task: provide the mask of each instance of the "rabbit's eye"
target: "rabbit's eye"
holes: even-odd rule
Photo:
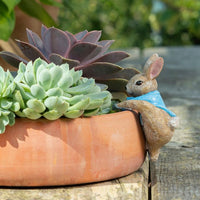
[[[142,85],[143,81],[140,80],[135,83],[135,84],[139,86],[140,85]]]

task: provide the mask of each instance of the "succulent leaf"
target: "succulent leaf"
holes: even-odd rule
[[[74,71],[74,69],[75,68],[71,69],[69,73],[70,73],[70,74],[73,79],[73,84],[75,84],[79,79],[80,81],[80,79],[82,75],[82,71]]]
[[[53,97],[48,97],[44,102],[45,106],[50,110],[55,108],[57,104],[59,98],[56,96],[51,96]]]
[[[50,110],[56,110],[63,114],[64,113],[66,112],[69,106],[69,104],[68,103],[64,101],[60,98],[56,96],[50,96],[52,97],[48,97],[44,102],[45,106]]]
[[[70,40],[67,34],[65,34],[65,32],[55,28],[49,28],[45,33],[43,37],[44,44],[46,51],[47,49],[49,54],[54,53],[58,53],[62,56],[65,56],[68,52],[70,48]],[[54,38],[53,40],[51,39]]]
[[[9,125],[12,126],[15,124],[15,114],[12,112],[10,112],[9,115],[7,115],[9,119]]]
[[[15,95],[13,95],[15,91],[15,85],[14,80],[12,76],[9,71],[5,72],[1,66],[0,69],[0,133],[2,133],[5,131],[5,127],[8,125],[13,125],[15,122],[15,116],[14,111],[18,111],[20,109],[19,105],[13,97]]]
[[[88,32],[89,31],[85,30],[83,31],[76,34],[75,33],[75,37],[78,41],[82,39]]]
[[[61,88],[57,87],[58,88],[52,88],[50,89],[46,92],[47,96],[62,96],[63,94],[63,90]]]
[[[94,79],[88,79],[85,83],[81,84],[80,85],[69,88],[66,90],[64,90],[73,95],[86,94],[87,94],[89,90],[95,86],[95,82]]]
[[[101,31],[92,31],[87,33],[86,33],[81,40],[82,42],[86,42],[95,43],[100,39],[101,35]]]
[[[47,57],[47,53],[45,48],[43,42],[38,35],[27,28],[26,30],[27,34],[27,36],[29,43],[37,47],[45,56],[46,57]]]
[[[36,99],[31,99],[27,101],[27,106],[32,109],[39,113],[41,113],[45,111],[46,109],[46,108],[42,102],[40,100]]]
[[[16,90],[13,95],[13,97],[19,104],[21,108],[25,108],[25,104],[21,94],[19,90]]]
[[[42,66],[46,66],[47,64],[44,60],[40,59],[36,59],[33,64],[33,72],[36,80],[38,80],[39,75],[43,68],[44,69],[46,68]],[[25,69],[26,71],[26,66]],[[41,68],[39,67],[41,66]],[[40,68],[40,71],[39,69]]]
[[[83,43],[78,43],[73,46],[70,51],[68,56],[70,59],[77,60],[80,62],[85,61],[87,57],[89,57],[91,53],[92,55],[93,51],[97,51],[100,53],[102,48],[102,47],[96,44],[91,43],[87,42],[81,42]],[[97,54],[96,52],[95,57]]]
[[[67,103],[68,102],[71,104],[69,105],[73,105],[77,103],[85,98],[86,98],[86,96],[82,94],[81,95],[77,95],[67,99]]]
[[[63,56],[53,53],[49,56],[50,63],[51,62],[52,62],[58,65],[60,65],[64,63],[68,63],[70,65],[70,69],[71,68],[75,67],[81,64],[80,63],[78,60],[68,59],[70,58],[64,58]]]
[[[65,117],[70,118],[72,119],[77,118],[83,115],[84,111],[85,110],[70,110],[72,111],[68,111],[65,113],[64,114]]]
[[[52,87],[56,86],[58,82],[61,78],[63,73],[63,70],[58,66],[56,66],[52,68],[51,67],[50,71],[52,79],[51,87]]]
[[[46,97],[46,93],[44,89],[43,90],[43,86],[42,88],[39,84],[35,84],[31,86],[31,94],[38,99],[44,99]]]
[[[85,95],[88,97],[92,100],[105,100],[108,96],[109,98],[110,93],[107,91],[101,91],[103,92],[98,92]]]
[[[37,59],[37,58],[41,58],[45,60],[47,60],[44,55],[39,49],[32,45],[26,42],[20,41],[21,40],[16,40],[17,44],[25,56],[31,60],[33,60],[33,61]]]
[[[10,107],[11,111],[16,112],[20,110],[20,104],[18,102],[14,102],[11,107],[11,109]]]
[[[103,52],[106,52],[107,51],[114,41],[115,40],[103,40],[98,42],[97,43],[97,44],[103,47]]]
[[[72,76],[68,75],[70,74],[65,73],[65,75],[64,73],[61,79],[60,79],[57,85],[59,86],[57,87],[59,87],[65,91],[65,89],[69,88],[73,83],[73,79]]]
[[[46,119],[51,120],[55,120],[61,117],[62,115],[62,114],[55,110],[50,110],[52,111],[45,112],[43,115]]]
[[[30,88],[27,88],[30,86],[24,85],[26,84],[16,82],[17,88],[18,92],[19,90],[18,96],[20,93],[22,100],[27,100],[31,98],[35,98],[34,97],[30,92]]]
[[[27,84],[30,86],[36,83],[35,79],[34,74],[29,72],[30,71],[26,71],[24,75],[26,80]]]
[[[16,115],[22,118],[27,116],[23,113],[24,112],[18,111],[14,113],[16,114]]]
[[[52,82],[52,78],[51,74],[48,69],[43,69],[45,70],[42,70],[40,74],[38,76],[38,81],[41,86],[46,90],[50,88]]]
[[[59,66],[60,68],[66,72],[69,72],[69,65],[63,64]]]
[[[4,83],[5,77],[6,76],[2,67],[0,67],[0,77],[1,83]]]
[[[9,119],[7,115],[3,115],[2,117],[1,115],[1,121],[3,122],[4,126],[7,126],[9,123]]]
[[[9,95],[13,90],[12,91],[13,85],[6,86],[8,87],[6,89],[5,85],[8,85],[6,84],[5,83],[4,88],[2,90],[2,97],[5,97]]]
[[[95,108],[97,109],[90,110],[86,110],[83,115],[83,116],[88,117],[95,115],[99,112],[99,108]]]
[[[42,40],[43,40],[45,33],[48,29],[43,23],[41,29],[41,34]]]
[[[75,110],[83,110],[87,109],[87,108],[89,105],[90,99],[88,98],[86,98],[84,99],[70,107],[69,107],[68,111]]]
[[[99,86],[95,85],[94,87],[90,87],[92,88],[87,92],[90,93],[96,93],[101,91],[101,88]]]
[[[6,109],[12,108],[11,107],[13,103],[12,101],[6,99],[2,99],[1,102],[1,108]]]
[[[104,80],[111,79],[115,79],[113,78],[119,79],[119,78],[127,80],[129,80],[135,75],[139,73],[142,73],[134,68],[123,68],[122,70],[114,73],[108,74],[104,76]]]
[[[0,117],[0,134],[4,133],[5,131],[5,126],[2,120],[1,119],[1,115]]]
[[[40,114],[34,110],[30,108],[25,108],[23,111],[24,114],[27,118],[35,120],[40,118],[41,116],[41,114]]]
[[[101,80],[103,79],[99,80],[98,81],[98,82],[108,85],[109,92],[110,91],[117,92],[121,91],[119,92],[124,92],[127,84],[129,82],[125,79],[119,78],[112,78],[114,79]]]
[[[38,81],[39,83],[39,78],[42,71],[46,69],[46,65],[44,64],[39,64],[38,66],[37,64],[36,70],[35,68],[36,72],[35,75],[37,83]],[[36,62],[38,60],[37,58]]]
[[[130,55],[125,52],[121,51],[114,51],[109,53],[108,53],[97,59],[96,62],[105,62],[112,63],[116,63],[128,57]]]
[[[15,79],[16,87],[13,97],[18,102],[18,106],[21,109],[16,111],[16,114],[21,117],[26,117],[32,119],[37,119],[41,117],[44,117],[50,120],[54,120],[62,116],[71,118],[75,118],[83,115],[84,111],[89,107],[90,111],[99,110],[95,112],[90,112],[96,114],[101,112],[102,106],[106,103],[109,107],[107,98],[111,103],[111,94],[107,91],[101,91],[101,88],[95,84],[95,80],[91,78],[90,79],[81,77],[82,75],[82,71],[75,71],[74,69],[70,69],[67,63],[58,66],[53,63],[49,64],[39,58],[32,63],[31,60],[27,65],[27,67],[22,66],[18,71],[18,75]],[[34,84],[30,86],[29,76],[35,78]]]
[[[0,54],[1,57],[5,60],[11,65],[17,68],[18,68],[20,62],[28,63],[29,62],[25,60],[19,56],[16,55],[10,52],[6,51],[1,51]]]
[[[102,105],[103,105],[104,101],[105,100],[92,100],[94,101],[90,101],[88,106],[87,109],[88,110],[92,110],[98,108]]]
[[[29,43],[17,40],[18,45],[26,57],[33,61],[39,58],[43,59],[48,63],[52,62],[58,65],[60,65],[64,63],[68,63],[70,69],[74,68],[75,71],[80,70],[84,70],[84,77],[91,77],[97,80],[107,80],[113,78],[122,78],[120,73],[125,73],[121,70],[116,72],[117,66],[113,69],[112,63],[113,65],[129,56],[126,52],[122,51],[113,51],[106,53],[108,49],[115,40],[104,40],[100,41],[101,31],[94,30],[89,32],[85,30],[76,34],[73,34],[67,31],[63,31],[53,27],[48,28],[42,24],[41,33],[41,39],[37,34],[30,30],[26,28]],[[24,62],[25,64],[29,63],[27,61],[20,57],[8,52],[1,52],[0,55],[2,57],[11,64],[17,67],[20,61]],[[128,80],[124,75],[123,79],[118,79],[118,82],[122,81],[122,85],[124,80]],[[34,79],[30,79],[30,86]],[[114,73],[115,73],[115,77],[112,77]],[[111,90],[111,86],[107,89]],[[35,78],[39,78],[36,75]],[[105,75],[108,76],[106,79]],[[115,92],[117,89],[115,87]],[[122,90],[125,92],[125,89]]]
[[[64,32],[68,35],[68,38],[69,36],[71,46],[73,46],[77,41],[77,40],[73,34],[67,31]]]
[[[18,71],[21,71],[19,72],[24,73],[26,70],[26,64],[25,64],[22,62],[20,62]]]
[[[93,63],[87,66],[87,68],[79,68],[83,70],[83,76],[90,78],[93,77],[102,77],[102,78],[108,74],[110,74],[123,70],[121,69],[124,69],[119,66],[111,63],[95,62],[97,63]]]

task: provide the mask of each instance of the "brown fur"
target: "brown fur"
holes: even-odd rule
[[[171,124],[171,117],[163,110],[156,107],[150,103],[146,101],[138,100],[129,100],[120,103],[117,105],[118,107],[136,110],[141,114],[143,123],[143,127],[147,143],[148,150],[151,158],[154,161],[158,159],[159,153],[160,148],[164,145],[169,142],[173,135],[174,128]],[[156,54],[155,54],[149,58],[146,63],[144,69],[144,73],[138,74],[131,78],[127,85],[127,92],[133,96],[139,96],[155,90],[157,89],[157,82],[155,79],[160,73],[162,69],[164,63],[163,59]],[[140,85],[137,84],[137,81],[142,81],[142,84]]]

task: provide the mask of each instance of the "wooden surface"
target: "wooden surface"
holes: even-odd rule
[[[156,52],[163,56],[165,61],[164,71],[161,74],[158,80],[159,84],[159,89],[164,99],[167,106],[179,116],[180,120],[180,126],[175,132],[171,142],[162,148],[159,159],[156,163],[150,162],[147,158],[141,169],[134,173],[128,176],[114,180],[99,183],[74,186],[43,188],[0,188],[0,200],[60,200],[137,200],[200,200],[200,47],[174,47],[170,48],[160,48],[146,49],[141,58],[138,49],[129,50],[131,57],[122,63],[125,67],[136,66],[139,70],[144,62],[151,54]]]
[[[158,162],[154,163],[150,163],[151,177],[151,183],[152,181],[151,190],[152,200],[200,200],[200,101],[197,103],[195,103],[197,99],[192,100],[192,96],[189,102],[187,99],[187,105],[181,105],[181,99],[179,100],[179,104],[172,109],[180,116],[180,128],[176,130],[175,134],[171,142],[162,149]]]

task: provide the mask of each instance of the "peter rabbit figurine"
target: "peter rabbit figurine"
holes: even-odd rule
[[[142,73],[137,74],[131,78],[126,87],[127,89],[127,93],[134,97],[128,97],[126,101],[117,104],[118,108],[137,110],[141,114],[141,118],[144,132],[146,138],[148,151],[149,151],[150,157],[153,161],[157,160],[159,155],[159,151],[162,146],[169,142],[173,135],[174,128],[175,128],[178,122],[176,115],[174,113],[167,109],[157,88],[157,82],[155,78],[159,75],[163,67],[164,62],[163,58],[159,57],[158,54],[153,54],[147,61],[145,65]]]

